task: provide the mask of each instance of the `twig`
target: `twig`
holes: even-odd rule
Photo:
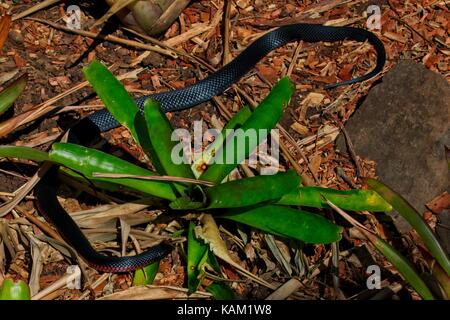
[[[336,174],[340,177],[348,184],[353,188],[355,189],[359,189],[358,188],[354,182],[346,175],[343,169],[343,168],[338,166],[336,169]]]
[[[84,81],[50,99],[15,117],[10,119],[3,122],[3,126],[2,130],[4,130],[3,134],[6,134],[16,129],[17,128],[35,120],[52,111],[61,107],[53,105],[58,101],[67,96],[89,85],[89,81]],[[135,75],[143,70],[143,67],[125,74],[117,76],[117,80],[121,80],[137,76]],[[20,121],[16,120],[19,119]]]
[[[361,177],[362,170],[359,162],[358,159],[356,152],[355,152],[353,144],[345,128],[341,124],[341,129],[343,133],[348,147],[349,153],[351,156],[356,166],[356,173],[357,177]]]
[[[14,21],[23,18],[40,10],[48,7],[57,3],[61,1],[62,0],[47,0],[40,3],[36,4],[32,6],[28,9],[20,13],[15,15],[12,17],[12,21]]]
[[[302,48],[302,43],[300,40],[296,46],[296,48],[292,57],[291,62],[285,75],[285,76],[290,77],[292,73],[294,68],[297,64],[297,60]]]
[[[170,46],[176,46],[205,32],[213,29],[217,26],[221,19],[221,13],[217,13],[216,15],[210,23],[202,23],[190,28],[189,30],[184,33],[174,37],[165,41],[166,44]]]
[[[223,51],[223,65],[224,65],[228,64],[231,60],[230,53],[230,23],[231,25],[230,18],[232,4],[232,0],[226,0],[226,4],[224,20],[224,30]]]
[[[41,176],[47,172],[50,168],[53,165],[50,163],[44,163],[40,168],[36,174],[24,185],[22,186],[20,190],[14,198],[8,203],[0,208],[0,217],[2,217],[9,213],[31,190],[39,181]]]
[[[171,181],[175,182],[188,183],[202,185],[210,186],[214,186],[214,183],[208,181],[186,178],[179,177],[173,176],[143,176],[126,174],[114,173],[108,173],[110,174],[94,172],[92,174],[93,177],[106,178],[115,178],[120,179],[125,178],[129,178],[145,180],[166,181]]]
[[[397,16],[392,18],[402,24],[409,29],[409,30],[417,35],[430,45],[434,45],[433,41],[448,48],[450,47],[445,43],[439,41],[434,38],[432,39],[434,40],[430,40],[427,38],[417,30],[410,26],[407,22],[403,20],[401,15],[391,2],[392,1],[388,0],[388,5]],[[441,50],[439,47],[436,49]]]
[[[282,127],[281,125],[277,124],[277,128],[281,131],[284,136],[289,142],[297,151],[299,154],[303,159],[312,175],[317,185],[321,184],[310,163],[308,159],[300,147],[292,137],[287,130]],[[302,179],[304,179],[306,175],[302,175]]]
[[[18,206],[16,206],[15,209],[18,213],[22,214],[26,219],[35,225],[42,231],[53,238],[59,241],[64,242],[64,241],[60,235],[51,227],[46,223],[40,220],[39,219]]]
[[[323,196],[321,197],[326,201],[329,206],[337,212],[346,220],[351,224],[356,227],[360,228],[362,230],[371,234],[373,234],[373,232],[356,220],[343,210],[327,199]]]
[[[0,172],[5,174],[13,176],[21,179],[28,180],[28,177],[23,176],[14,172],[2,169],[0,169]]]
[[[5,192],[0,192],[0,196],[6,197],[10,197],[12,198],[16,196],[16,194],[15,193]],[[33,196],[27,196],[23,199],[29,200],[33,200],[36,198]]]
[[[67,274],[60,278],[60,279],[53,283],[48,287],[39,292],[30,299],[32,300],[39,300],[43,298],[53,292],[65,286],[81,276],[81,271],[77,268],[76,271],[70,274]]]
[[[106,35],[98,34],[93,32],[69,28],[63,25],[58,24],[53,22],[41,19],[35,18],[27,18],[27,20],[30,20],[45,24],[57,29],[67,32],[88,37],[90,38],[97,39],[134,47],[150,51],[152,51],[174,58],[178,58],[178,56],[171,51],[158,47],[159,46],[150,45],[135,41],[121,38],[111,35]]]
[[[88,288],[90,289],[85,290],[82,294],[78,299],[78,300],[82,300],[88,296],[91,292],[105,281],[110,277],[111,273],[104,273]]]

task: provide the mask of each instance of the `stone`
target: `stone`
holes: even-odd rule
[[[379,180],[388,185],[403,196],[421,213],[425,211],[425,204],[435,196],[449,189],[449,171],[446,156],[445,146],[450,144],[450,85],[441,75],[428,70],[421,64],[410,61],[402,61],[385,75],[381,83],[372,88],[365,100],[346,123],[345,127],[354,146],[355,151],[358,156],[376,161],[376,169]],[[401,232],[408,230],[409,226],[394,214],[394,221]],[[337,142],[338,148],[342,151],[346,150],[344,136],[340,135]]]
[[[436,225],[436,233],[438,237],[438,239],[442,245],[445,251],[450,255],[450,231],[448,227],[449,225],[450,227],[450,211],[449,209],[445,209],[437,215],[438,219],[438,223]]]

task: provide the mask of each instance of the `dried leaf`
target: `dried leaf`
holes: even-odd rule
[[[195,231],[197,236],[198,237],[203,239],[205,243],[209,244],[211,251],[218,257],[237,269],[237,271],[243,274],[248,277],[254,281],[274,290],[276,288],[272,285],[254,275],[242,267],[232,259],[224,242],[220,235],[219,230],[213,218],[210,214],[204,214],[200,219],[203,224],[203,227],[196,227]]]
[[[120,219],[121,232],[121,236],[122,244],[121,242],[122,250],[122,257],[126,256],[126,247],[131,228],[129,224],[127,223],[122,219]]]
[[[309,132],[309,128],[297,122],[294,122],[291,126],[292,129],[298,133],[303,136],[306,136]]]
[[[211,294],[203,292],[196,292],[188,295],[188,290],[182,288],[166,286],[150,286],[142,286],[132,287],[126,290],[107,295],[98,299],[101,300],[155,300],[178,299],[199,299],[203,299],[211,297]]]
[[[2,49],[8,37],[9,32],[11,24],[11,16],[7,14],[2,17],[0,21],[0,50]]]

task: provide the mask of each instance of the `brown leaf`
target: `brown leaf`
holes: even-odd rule
[[[309,161],[310,161],[311,168],[315,175],[317,175],[320,169],[320,168],[322,161],[322,157],[321,153],[317,153],[310,157]]]
[[[6,15],[2,17],[0,21],[0,50],[2,49],[7,39],[11,24],[11,17],[10,15]]]
[[[277,80],[278,76],[278,70],[270,66],[267,66],[263,64],[258,64],[257,67],[258,71],[268,80],[271,82],[275,82]]]
[[[426,204],[426,207],[433,212],[433,213],[438,214],[444,210],[450,208],[450,195],[448,192],[444,192]]]
[[[14,61],[17,68],[21,68],[25,66],[26,65],[26,61],[18,54],[15,54],[14,57]]]
[[[297,122],[294,122],[291,126],[292,129],[301,135],[304,136],[308,135],[309,131],[309,128]]]
[[[350,80],[352,77],[352,71],[354,66],[351,64],[345,64],[341,69],[338,75],[340,79],[345,80]]]

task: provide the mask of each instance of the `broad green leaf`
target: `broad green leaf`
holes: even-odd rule
[[[201,180],[210,181],[217,184],[221,183],[226,176],[239,164],[248,157],[253,150],[262,142],[276,125],[289,101],[294,91],[293,83],[286,77],[280,80],[273,88],[269,94],[259,105],[248,119],[244,123],[241,128],[235,131],[217,152],[214,161],[200,177]]]
[[[429,226],[419,213],[401,196],[384,184],[374,179],[367,179],[366,182],[369,186],[383,197],[386,201],[390,203],[393,207],[416,231],[419,234],[428,250],[449,276],[450,274],[450,260],[445,251]]]
[[[25,74],[16,80],[9,86],[0,93],[0,115],[2,115],[14,102],[22,92],[25,89],[27,81],[27,75]]]
[[[232,300],[236,299],[234,291],[227,285],[224,283],[218,283],[216,282],[209,285],[204,289],[209,292],[213,295],[213,296],[215,300]]]
[[[197,239],[194,230],[195,226],[193,222],[190,222],[189,227],[187,242],[187,266],[188,288],[191,293],[196,291],[202,280],[204,276],[202,265],[206,262],[208,255],[208,245],[202,240]]]
[[[173,201],[169,204],[170,208],[174,210],[192,210],[199,209],[205,206],[203,202],[194,201],[190,198],[187,196],[182,196]]]
[[[147,266],[142,269],[139,269],[135,271],[133,279],[133,286],[146,285],[152,284],[159,270],[160,262],[161,261],[157,261]]]
[[[241,127],[248,119],[251,116],[252,112],[249,106],[246,105],[233,116],[224,127],[219,135],[198,157],[197,154],[191,167],[191,168],[197,178],[204,172],[217,152],[221,147],[224,141],[229,137],[231,133],[230,129],[236,129]]]
[[[272,234],[288,238],[300,240],[306,243],[326,244],[341,240],[342,227],[336,225],[325,218],[319,215],[304,211],[276,205],[268,205],[251,208],[230,209],[228,213],[219,217],[232,220],[240,223],[245,224]]]
[[[30,293],[28,285],[23,281],[21,280],[17,282],[12,281],[14,280],[9,279],[5,279],[0,287],[0,300],[30,300]]]
[[[158,102],[151,99],[147,99],[144,104],[145,121],[146,121],[148,133],[150,139],[149,152],[151,155],[152,159],[157,159],[163,171],[159,173],[167,175],[195,179],[194,175],[189,165],[186,163],[175,164],[172,158],[172,152],[177,144],[177,142],[171,140],[173,130],[171,125],[164,112],[162,111]],[[174,183],[175,188],[182,194],[185,194],[186,186],[180,183]]]
[[[223,208],[245,207],[272,200],[277,200],[287,193],[299,187],[301,180],[295,171],[290,170],[286,172],[273,175],[259,176],[237,180],[220,184],[206,189],[206,194],[209,202],[206,209]]]
[[[123,173],[135,175],[150,176],[156,175],[154,172],[134,165],[126,161],[111,155],[94,149],[88,148],[74,144],[66,143],[55,143],[50,154],[50,160],[57,163],[65,166],[93,181],[101,181],[119,184],[142,192],[154,196],[172,201],[177,198],[170,184],[163,181],[155,181],[127,178],[120,179],[93,177],[93,173]]]
[[[144,152],[151,157],[150,151],[151,148],[146,125],[145,120],[135,103],[124,87],[106,67],[98,61],[95,60],[82,70],[86,78],[92,86],[99,97],[103,102],[108,110],[118,122],[127,128],[130,132],[134,140],[143,148]],[[157,159],[151,159],[159,172],[160,166]]]
[[[30,160],[38,162],[45,161],[49,160],[49,156],[47,153],[30,147],[14,146],[4,145],[6,146],[0,146],[0,157],[11,158],[16,158]]]
[[[299,187],[298,189],[283,196],[277,203],[281,205],[290,205],[311,207],[320,208],[330,208],[323,196],[344,210],[359,211],[365,211],[384,212],[392,210],[392,206],[388,203],[377,193],[371,190],[336,190],[327,188],[315,187]]]
[[[94,60],[86,67],[83,70],[84,75],[106,107],[118,122],[127,127],[130,131],[134,131],[135,121],[136,115],[139,111],[134,101],[123,86],[107,68],[97,60]],[[134,132],[132,132],[134,137]]]

